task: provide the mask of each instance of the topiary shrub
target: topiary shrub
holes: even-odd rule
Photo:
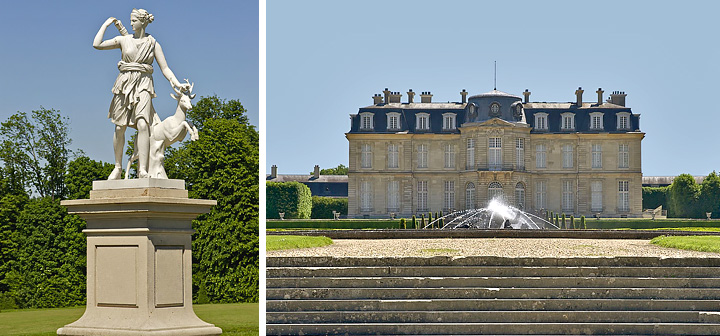
[[[575,224],[574,216],[572,214],[570,217],[570,228],[575,229],[576,229]]]
[[[312,202],[310,189],[305,185],[301,183],[292,181],[294,182],[266,182],[266,218],[271,219],[279,219],[279,212],[285,212],[284,219],[309,219],[311,214],[312,206]]]
[[[412,220],[412,228],[417,229],[418,229],[417,220],[415,215],[412,215],[411,222]]]
[[[587,229],[585,216],[581,216],[580,220],[581,224],[580,222],[580,227],[583,229]]]
[[[340,212],[341,216],[347,216],[348,208],[348,198],[336,198],[328,197],[312,196],[312,202],[311,219],[334,219],[333,211]]]
[[[405,218],[401,218],[400,221],[400,226],[399,224],[400,229],[407,229],[406,220]]]

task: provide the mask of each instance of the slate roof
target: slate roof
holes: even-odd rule
[[[492,91],[476,95],[471,96],[470,99],[478,98],[497,97],[507,97],[521,99],[519,96],[514,95],[501,91],[494,89]]]

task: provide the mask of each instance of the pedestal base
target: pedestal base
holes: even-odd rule
[[[96,181],[89,199],[62,201],[69,211],[87,220],[87,229],[83,231],[87,236],[87,304],[85,313],[79,320],[57,330],[59,335],[220,335],[222,330],[198,318],[192,308],[191,251],[191,221],[199,215],[208,211],[217,202],[206,200],[188,199],[183,180],[136,179],[132,180]]]

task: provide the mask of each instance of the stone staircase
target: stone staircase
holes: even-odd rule
[[[575,258],[432,257],[386,258],[279,257],[267,257],[267,335],[648,335],[720,335],[720,258],[588,257]]]

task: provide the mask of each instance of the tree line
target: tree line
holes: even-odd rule
[[[706,213],[711,213],[711,218],[720,218],[720,176],[713,170],[699,185],[695,180],[693,176],[689,174],[681,174],[675,178],[670,186],[664,187],[643,187],[643,208],[648,209],[653,209],[661,206],[668,211],[668,217],[679,218],[706,218]]]
[[[41,108],[30,113],[19,112],[0,123],[0,308],[37,308],[85,305],[86,280],[85,275],[86,260],[85,221],[69,213],[59,202],[64,199],[88,198],[94,180],[107,178],[114,165],[91,159],[80,150],[72,150],[68,126],[70,121],[57,110]],[[165,166],[169,178],[185,179],[190,198],[216,199],[218,203],[212,210],[193,221],[193,293],[195,302],[257,302],[259,275],[258,204],[259,134],[248,121],[244,107],[237,99],[227,101],[214,96],[200,99],[186,117],[200,130],[200,140],[183,142],[176,148],[169,148],[166,153]]]

